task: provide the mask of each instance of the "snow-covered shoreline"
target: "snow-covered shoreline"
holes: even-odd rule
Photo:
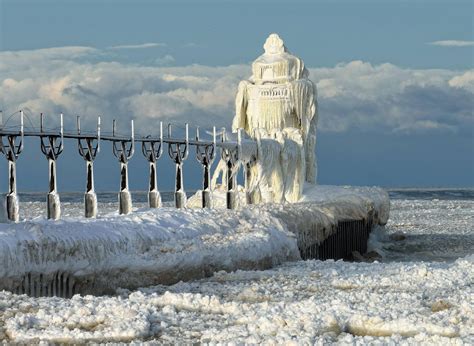
[[[88,292],[98,294],[112,292],[118,287],[133,288],[155,284],[172,284],[179,281],[207,277],[220,270],[231,271],[239,269],[266,269],[287,261],[299,260],[300,256],[297,245],[298,232],[312,233],[308,241],[319,243],[329,235],[338,221],[349,219],[365,219],[373,214],[377,215],[376,223],[383,224],[388,217],[388,195],[382,189],[374,188],[322,187],[310,189],[303,203],[278,205],[273,204],[253,206],[237,210],[215,209],[193,209],[179,210],[172,208],[140,209],[127,216],[120,216],[114,213],[91,220],[80,218],[68,218],[58,221],[38,219],[24,221],[17,224],[0,224],[0,289],[15,289],[27,274],[42,274],[41,281],[45,283],[58,273],[67,273],[71,278],[69,284],[74,284],[77,292]]]

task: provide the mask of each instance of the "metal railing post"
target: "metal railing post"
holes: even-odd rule
[[[175,203],[176,208],[184,208],[186,205],[186,195],[184,190],[183,173],[182,166],[184,161],[187,159],[189,151],[189,139],[188,124],[186,124],[186,137],[184,143],[172,142],[171,139],[171,124],[168,124],[168,139],[170,140],[168,144],[168,153],[171,159],[175,162],[176,166],[175,191],[174,195]]]
[[[142,142],[142,152],[145,157],[148,161],[150,166],[149,177],[149,181],[148,200],[150,208],[157,208],[161,206],[161,196],[157,186],[157,179],[156,162],[161,156],[163,152],[163,125],[160,121],[160,136],[159,141],[152,140],[148,141],[145,138]],[[158,147],[155,145],[158,144]]]
[[[59,196],[57,192],[56,160],[63,151],[64,147],[63,134],[64,134],[63,121],[63,114],[60,115],[60,134],[44,134],[43,129],[44,116],[41,112],[40,122],[41,136],[40,134],[41,144],[41,150],[48,160],[49,180],[49,191],[47,197],[47,218],[56,220],[60,218],[61,212]]]
[[[97,137],[94,138],[87,136],[80,137],[81,135],[80,117],[78,115],[77,120],[78,144],[79,154],[83,157],[86,162],[86,191],[84,195],[84,210],[86,219],[96,217],[98,212],[97,197],[94,186],[93,162],[97,154],[100,150],[100,116],[98,117],[97,126]]]
[[[196,140],[198,144],[196,144],[196,156],[198,161],[202,164],[203,168],[203,175],[202,202],[202,208],[212,208],[212,193],[210,184],[211,178],[210,168],[215,157],[216,149],[216,129],[214,125],[213,130],[213,140],[212,144],[199,144],[200,136],[199,131],[199,126],[196,130]]]
[[[230,149],[222,147],[221,157],[225,161],[226,165],[226,205],[228,209],[236,209],[238,205],[238,198],[237,183],[236,179],[237,175],[236,166],[238,164],[241,153],[241,128],[238,131],[238,139],[237,148]],[[222,137],[222,142],[225,142],[226,138],[226,134],[223,130]]]
[[[20,111],[20,131],[18,135],[8,135],[6,146],[3,142],[3,138],[0,134],[0,150],[6,157],[8,161],[8,177],[9,181],[8,188],[8,192],[5,197],[6,201],[6,205],[7,217],[10,221],[17,222],[19,221],[19,200],[17,195],[16,172],[16,161],[23,149],[24,130],[23,119],[24,118],[23,111]],[[1,112],[0,117],[1,127],[3,127],[3,112]],[[19,143],[15,143],[18,136],[20,138]]]
[[[129,190],[128,181],[128,162],[134,153],[134,123],[131,119],[131,135],[130,139],[125,140],[121,139],[113,140],[113,154],[118,158],[120,165],[121,178],[120,181],[120,191],[118,195],[119,205],[119,214],[129,214],[132,210],[132,202],[131,195]],[[113,120],[113,136],[115,136],[116,124],[115,120]]]

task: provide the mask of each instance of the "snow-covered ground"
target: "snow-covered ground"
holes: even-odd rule
[[[381,262],[367,263],[300,261],[286,263],[272,269],[260,271],[219,272],[210,278],[167,286],[154,286],[131,291],[119,290],[116,296],[76,296],[72,299],[52,298],[32,298],[0,291],[0,339],[29,343],[42,340],[53,342],[106,342],[133,341],[139,343],[208,342],[289,343],[390,344],[474,344],[474,200],[443,200],[397,199],[392,201],[390,220],[384,230],[378,229],[371,240],[372,245],[386,256]]]

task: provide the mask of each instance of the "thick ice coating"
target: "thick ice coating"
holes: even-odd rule
[[[221,209],[179,209],[169,208],[136,210],[133,214],[119,216],[114,213],[92,220],[83,218],[67,217],[60,221],[53,222],[41,219],[35,219],[15,224],[0,224],[0,289],[16,291],[18,287],[35,286],[36,295],[52,295],[59,275],[63,280],[69,280],[68,287],[75,287],[75,292],[92,293],[104,293],[113,291],[118,287],[132,288],[159,283],[167,284],[207,276],[218,270],[262,269],[300,258],[298,247],[305,247],[318,244],[331,235],[340,220],[352,219],[357,220],[367,218],[369,211],[373,211],[375,225],[387,223],[389,205],[388,196],[383,190],[375,188],[346,188],[326,186],[312,186],[307,192],[305,202],[285,205],[270,204],[233,210]]]
[[[149,285],[155,283],[171,283],[210,275],[216,270],[234,270],[242,268],[267,268],[286,261],[300,259],[294,236],[280,221],[265,212],[245,210],[239,211],[215,210],[180,210],[169,208],[136,211],[130,215],[118,217],[114,214],[92,220],[81,218],[66,218],[60,221],[35,220],[14,224],[0,224],[0,289],[14,290],[19,285],[38,286],[33,290],[41,290],[40,296],[54,294],[54,287],[49,287],[58,275],[69,280],[69,286],[75,286],[75,291],[101,294],[114,291],[118,287]]]
[[[258,182],[253,184],[253,191],[249,192],[253,203],[266,202],[297,202],[301,196],[304,182],[315,183],[317,174],[315,150],[318,115],[317,111],[316,86],[308,78],[308,72],[301,59],[289,53],[280,37],[276,34],[270,34],[264,45],[265,53],[257,58],[252,65],[252,75],[249,80],[240,81],[236,98],[236,111],[232,126],[233,132],[242,127],[250,137],[259,139],[259,150],[256,160],[249,164],[249,179]]]

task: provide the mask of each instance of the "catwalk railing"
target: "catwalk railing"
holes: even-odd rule
[[[227,208],[234,209],[237,205],[237,185],[236,178],[239,165],[242,160],[242,139],[241,130],[238,131],[236,140],[231,140],[224,127],[217,135],[215,126],[213,127],[210,141],[200,138],[199,126],[195,130],[195,136],[192,140],[189,135],[189,127],[186,123],[184,138],[172,137],[173,125],[167,124],[167,136],[164,135],[163,123],[159,121],[159,136],[136,136],[132,119],[130,127],[130,134],[126,136],[117,134],[115,119],[112,125],[112,132],[107,134],[101,133],[101,118],[97,117],[97,129],[93,133],[81,131],[80,116],[76,118],[76,131],[64,131],[63,113],[60,117],[60,126],[57,130],[45,129],[44,124],[44,117],[41,113],[39,127],[25,130],[23,111],[19,111],[19,125],[6,127],[3,123],[3,116],[0,111],[0,152],[4,154],[8,162],[8,192],[6,196],[6,210],[8,219],[15,222],[19,220],[19,208],[16,179],[16,162],[23,150],[25,137],[39,137],[41,150],[48,161],[49,189],[47,196],[47,218],[59,220],[61,212],[59,195],[57,189],[56,163],[64,148],[64,140],[69,139],[76,140],[79,153],[86,163],[86,189],[84,197],[85,217],[89,218],[97,216],[97,198],[94,186],[94,161],[99,153],[102,140],[112,142],[113,153],[120,163],[120,187],[118,198],[120,214],[129,214],[132,209],[132,201],[128,183],[128,162],[134,154],[136,145],[141,143],[141,150],[150,167],[149,178],[148,201],[151,208],[161,207],[161,198],[157,186],[157,162],[162,156],[166,144],[169,156],[176,166],[174,200],[176,208],[184,208],[186,203],[183,176],[183,163],[189,157],[190,146],[196,149],[196,158],[203,167],[202,208],[212,208],[211,166],[219,149],[226,166],[226,198]],[[245,140],[246,152],[257,153],[257,141]]]

